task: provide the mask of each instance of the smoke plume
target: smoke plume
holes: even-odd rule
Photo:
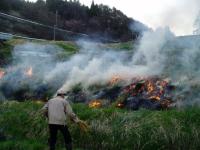
[[[113,76],[119,76],[129,82],[134,77],[160,76],[166,78],[170,78],[173,83],[181,87],[178,91],[178,95],[183,95],[188,92],[195,92],[194,87],[199,90],[200,84],[200,79],[199,58],[200,54],[199,50],[200,46],[198,36],[178,37],[180,38],[175,37],[173,33],[167,28],[160,28],[153,31],[145,32],[138,45],[131,50],[121,50],[108,47],[103,44],[85,41],[83,40],[78,40],[77,43],[80,48],[79,52],[73,55],[64,61],[59,61],[56,56],[64,50],[54,45],[34,43],[27,43],[19,45],[16,45],[13,51],[13,62],[10,66],[6,68],[6,75],[0,82],[1,92],[7,97],[12,94],[16,94],[20,95],[20,90],[24,95],[23,90],[27,89],[35,91],[39,96],[42,92],[50,90],[54,93],[58,90],[61,89],[66,92],[79,83],[85,89],[94,84],[103,85],[109,82]],[[26,73],[31,66],[32,70],[33,76],[29,77]],[[187,96],[191,96],[194,94],[186,94]],[[192,98],[197,102],[196,98]],[[197,98],[200,96],[196,94]]]

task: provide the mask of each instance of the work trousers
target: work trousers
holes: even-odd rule
[[[59,125],[53,124],[49,124],[49,129],[50,135],[49,144],[50,150],[55,150],[55,147],[57,138],[57,134],[58,130],[61,132],[64,138],[66,149],[67,150],[72,150],[72,141],[71,136],[68,130],[68,127],[65,125]]]

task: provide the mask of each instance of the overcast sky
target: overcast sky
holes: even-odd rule
[[[172,31],[177,35],[183,35],[192,34],[194,29],[193,26],[197,15],[200,10],[200,0],[94,0],[94,2],[100,4],[100,3],[108,5],[111,7],[115,7],[120,10],[125,14],[130,17],[139,21],[154,29],[158,27],[162,27],[169,26]],[[90,6],[92,1],[93,0],[80,0],[80,2],[86,5]],[[35,0],[28,0],[31,1],[37,1]]]

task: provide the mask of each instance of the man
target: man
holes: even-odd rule
[[[65,143],[66,149],[68,150],[72,150],[72,141],[71,136],[68,130],[68,128],[66,124],[66,118],[69,117],[73,122],[78,123],[78,124],[82,122],[83,124],[83,121],[79,120],[79,118],[74,114],[70,105],[69,102],[64,99],[65,97],[65,93],[62,91],[58,91],[56,97],[51,99],[46,103],[42,109],[43,109],[48,118],[49,129],[50,135],[49,144],[50,150],[55,150],[56,141],[57,137],[57,131],[60,130],[63,135]]]

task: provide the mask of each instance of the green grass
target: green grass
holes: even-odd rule
[[[112,107],[97,109],[88,108],[88,107],[82,104],[74,104],[73,109],[81,119],[87,121],[90,126],[89,132],[85,133],[81,131],[76,124],[69,123],[69,129],[72,134],[74,147],[84,150],[108,149],[113,150],[124,150],[143,149],[147,150],[156,149],[167,149],[194,150],[200,148],[200,108],[188,108],[180,110],[157,111],[141,110],[132,112],[132,111],[123,110]],[[0,105],[0,137],[5,137],[0,139],[0,149],[11,149],[20,150],[27,149],[31,150],[38,149],[48,149],[47,144],[48,134],[47,121],[40,115],[39,110],[43,105],[32,102],[24,102],[22,103],[10,102]],[[57,146],[59,150],[62,150],[64,144],[62,136],[59,134],[58,138],[59,138]]]
[[[65,41],[56,41],[54,42],[55,41],[51,42],[53,44],[63,49],[65,51],[61,51],[63,52],[57,54],[57,59],[61,61],[64,60],[68,59],[68,58],[79,51],[79,47],[73,42]]]
[[[74,42],[70,41],[50,41],[46,40],[42,41],[38,40],[31,40],[16,38],[10,39],[12,40],[7,41],[0,45],[0,65],[3,64],[8,64],[12,58],[11,59],[12,54],[12,50],[15,45],[22,44],[29,42],[41,44],[51,44],[60,48],[64,50],[60,52],[56,55],[56,60],[63,61],[67,59],[71,56],[75,54],[79,51],[80,47]],[[134,47],[133,41],[129,41],[131,42],[118,43],[108,44],[96,44],[101,48],[107,49],[122,50],[132,50]]]
[[[75,43],[71,42],[57,41],[56,42],[52,42],[64,50],[68,52],[74,52],[74,53],[78,51],[79,48],[78,47]]]
[[[117,50],[133,50],[134,46],[133,41],[128,41],[130,42],[117,43],[107,44],[107,47]]]
[[[61,52],[57,53],[56,58],[57,60],[62,61],[67,59],[74,54],[78,52],[79,48],[74,42],[66,41],[45,41],[33,40],[29,40],[17,38],[13,38],[13,39],[7,41],[2,44],[0,44],[0,65],[8,64],[11,61],[12,57],[12,51],[13,47],[19,44],[23,44],[27,42],[29,42],[41,44],[51,44],[60,48],[64,50],[63,51],[59,51]]]
[[[8,141],[2,142],[0,144],[0,150],[15,150],[13,149],[20,150],[45,150],[46,148],[45,144],[42,144],[41,142],[34,140],[14,140],[10,141],[12,140]]]
[[[139,150],[141,149],[146,150],[159,149],[164,150],[168,149],[185,150],[196,150],[200,149],[200,108],[193,107],[182,109],[176,109],[164,111],[152,111],[148,110],[130,111],[118,109],[113,106],[106,108],[96,109],[92,109],[82,104],[74,104],[73,109],[80,118],[86,121],[90,126],[89,132],[83,133],[76,124],[71,124],[69,121],[69,128],[73,138],[74,147],[78,150]],[[20,103],[16,102],[0,103],[0,150],[47,150],[48,128],[47,122],[43,116],[38,112],[43,105],[33,102],[28,101]],[[72,42],[64,42],[60,41],[56,42],[51,42],[48,41],[39,43],[47,43],[54,44],[65,51],[57,56],[59,60],[65,59],[78,51],[78,47]],[[17,44],[22,44],[26,42],[25,40],[17,39],[13,39],[0,46],[0,57],[6,60],[6,62],[10,59],[12,47]],[[131,50],[133,46],[132,42],[123,43],[108,44],[107,47],[118,50]],[[59,150],[63,150],[64,141],[62,137],[59,133],[57,146]],[[78,86],[73,89],[78,91]]]

